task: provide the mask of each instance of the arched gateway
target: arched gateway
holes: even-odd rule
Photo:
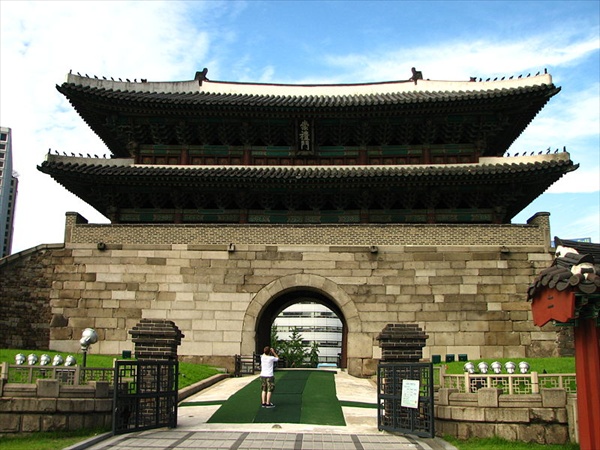
[[[254,351],[259,352],[261,348],[269,343],[271,326],[275,318],[285,308],[297,302],[299,298],[309,297],[314,301],[330,308],[339,318],[342,322],[342,367],[346,367],[348,357],[353,357],[352,352],[348,353],[348,339],[350,334],[352,340],[354,335],[361,332],[361,325],[356,307],[348,294],[335,283],[321,276],[309,274],[287,275],[274,281],[258,292],[248,306],[244,319],[241,352],[248,354]]]

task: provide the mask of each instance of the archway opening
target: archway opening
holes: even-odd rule
[[[304,302],[309,302],[323,305],[334,313],[340,321],[342,329],[341,346],[339,364],[341,368],[347,367],[347,324],[341,309],[328,297],[320,292],[304,289],[298,289],[296,290],[288,291],[274,297],[266,304],[260,313],[256,325],[256,336],[255,349],[256,353],[261,353],[264,346],[271,345],[271,328],[276,318],[287,308],[293,305]]]

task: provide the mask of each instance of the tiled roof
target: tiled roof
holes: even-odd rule
[[[542,161],[519,163],[400,166],[202,166],[154,166],[126,164],[110,164],[110,160],[97,164],[85,162],[80,162],[78,158],[49,155],[39,168],[43,172],[58,177],[67,175],[74,176],[97,177],[133,180],[177,179],[178,184],[185,183],[253,181],[259,180],[267,182],[295,181],[300,180],[313,183],[322,183],[358,180],[369,181],[382,181],[391,180],[420,183],[428,179],[439,181],[453,179],[460,179],[467,183],[471,180],[484,180],[490,177],[510,177],[556,172],[559,176],[577,168],[569,158],[550,158]]]
[[[293,109],[324,109],[356,107],[361,108],[420,104],[451,103],[459,101],[468,102],[486,100],[501,101],[510,97],[531,96],[549,98],[561,90],[552,84],[547,84],[519,87],[491,87],[485,90],[443,91],[414,91],[344,95],[273,95],[203,92],[157,92],[133,90],[114,90],[106,88],[64,83],[56,88],[68,98],[82,95],[90,97],[103,97],[115,103],[132,103],[158,108],[179,108],[202,105],[207,108],[261,108],[276,109],[280,108]]]
[[[545,289],[553,289],[560,291],[571,289],[584,294],[600,294],[600,244],[586,243],[555,238],[555,242],[557,246],[557,255],[551,266],[541,271],[530,286],[528,290],[528,300],[532,300],[539,292]]]

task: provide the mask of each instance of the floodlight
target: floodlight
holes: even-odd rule
[[[507,372],[507,373],[512,374],[514,373],[516,368],[516,364],[514,362],[510,361],[509,361],[505,363],[505,368]]]
[[[467,362],[463,367],[464,371],[469,373],[472,374],[475,372],[475,367],[473,363],[469,362]]]
[[[489,365],[485,362],[484,363],[483,361],[478,364],[478,368],[480,372],[480,373],[485,374],[487,373],[489,369]]]
[[[491,364],[491,366],[493,371],[497,374],[501,373],[502,369],[502,365],[500,362],[496,361]]]

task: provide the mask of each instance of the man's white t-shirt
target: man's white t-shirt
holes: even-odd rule
[[[261,354],[261,370],[260,377],[274,377],[274,367],[276,363],[279,359],[276,357],[269,355]]]

